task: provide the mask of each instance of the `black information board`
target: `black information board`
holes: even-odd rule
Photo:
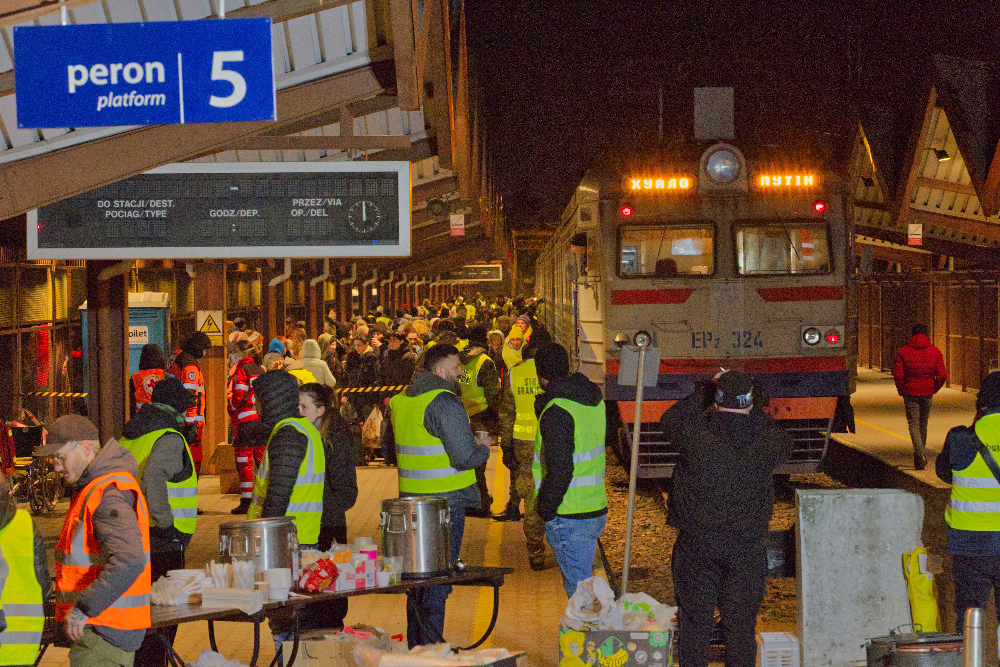
[[[410,199],[409,162],[390,162],[238,163],[189,163],[166,166],[32,211],[28,216],[28,257],[34,259],[182,258],[407,256],[410,249]]]
[[[469,282],[494,282],[503,280],[502,264],[482,264],[480,265],[464,265],[459,269],[451,271],[441,276],[441,280],[457,280]]]

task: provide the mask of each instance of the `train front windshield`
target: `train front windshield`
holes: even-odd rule
[[[736,225],[737,266],[740,275],[789,275],[830,273],[831,267],[828,230],[824,224],[798,221],[782,222],[744,222]]]
[[[706,225],[678,227],[626,227],[622,229],[619,258],[619,276],[624,277],[644,277],[665,278],[690,275],[711,275],[714,271],[714,228]]]

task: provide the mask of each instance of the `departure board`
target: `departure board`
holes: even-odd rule
[[[343,256],[407,256],[410,252],[410,166],[408,162],[342,162],[262,163],[239,162],[235,163],[188,163],[168,165],[28,212],[28,258],[35,259],[334,257]]]

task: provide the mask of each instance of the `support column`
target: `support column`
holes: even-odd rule
[[[307,296],[308,318],[308,324],[310,336],[317,339],[324,329],[325,315],[324,294],[325,282],[320,282],[315,285],[310,284],[312,279],[308,277],[306,286]]]
[[[90,419],[96,424],[102,444],[111,438],[120,436],[126,419],[129,374],[128,357],[128,301],[127,272],[118,273],[116,261],[86,261],[86,277],[88,338],[86,342],[88,354],[88,411]],[[101,272],[117,273],[101,281]]]
[[[265,353],[271,340],[278,335],[283,335],[284,330],[285,312],[284,285],[280,284],[274,287],[269,287],[268,283],[283,272],[279,269],[265,266],[261,270],[261,323],[264,340],[263,348]]]
[[[217,444],[228,442],[228,417],[226,407],[226,395],[227,375],[225,335],[210,336],[214,345],[206,351],[204,357],[198,361],[205,381],[206,401],[205,425],[202,437],[202,472],[214,471],[214,466],[210,466]],[[227,319],[226,306],[226,277],[225,264],[222,260],[209,263],[199,263],[195,265],[194,294],[195,310],[222,311],[222,323]]]

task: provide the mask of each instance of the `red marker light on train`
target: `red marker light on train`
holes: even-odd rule
[[[36,224],[36,230],[40,230],[39,231],[42,229],[42,225],[40,224]]]
[[[826,332],[825,337],[826,342],[832,345],[839,343],[840,339],[840,333],[834,330],[829,330],[831,331]]]
[[[816,201],[813,206],[815,212],[820,213],[824,213],[827,207],[826,203],[821,201]]]
[[[621,215],[625,217],[627,217],[631,215],[633,211],[632,212],[632,208],[628,205],[626,205],[621,208]]]

